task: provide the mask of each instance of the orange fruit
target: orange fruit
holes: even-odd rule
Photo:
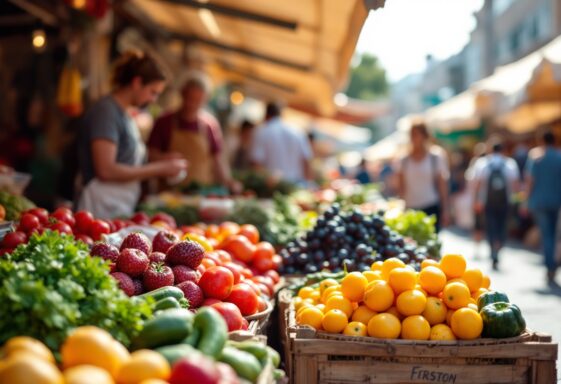
[[[431,328],[429,322],[422,316],[418,315],[414,315],[405,318],[401,325],[401,339],[418,340],[429,340]]]
[[[373,281],[380,280],[382,279],[382,275],[380,271],[365,271],[361,273],[367,278],[367,279],[369,283]]]
[[[391,314],[395,316],[400,320],[401,320],[403,319],[403,315],[400,313],[399,312],[395,306],[393,306],[391,307],[384,312],[390,314]]]
[[[459,283],[465,285],[467,288],[467,282],[460,278],[452,278],[447,281],[447,284],[452,283]]]
[[[428,297],[425,309],[422,314],[423,317],[425,317],[431,326],[445,322],[447,313],[447,308],[441,299],[434,297]]]
[[[108,332],[99,328],[92,326],[84,326],[75,329],[66,339],[61,348],[61,356],[64,369],[79,365],[92,365],[106,370],[114,377],[117,373],[125,361],[130,357],[123,352],[124,347],[114,340]]]
[[[418,284],[414,287],[414,289],[419,291],[426,297],[428,297],[429,296],[427,292]]]
[[[377,261],[373,263],[372,262],[371,269],[373,271],[382,271],[382,267],[383,263],[382,261]]]
[[[430,336],[430,340],[438,340],[451,341],[456,340],[456,338],[452,330],[448,325],[444,324],[435,324],[431,329]]]
[[[433,266],[439,268],[440,268],[438,261],[430,259],[426,259],[422,261],[421,266],[421,270],[429,266]]]
[[[461,277],[464,273],[466,268],[466,261],[464,257],[460,255],[454,254],[448,254],[444,255],[440,261],[440,267],[449,279]]]
[[[448,309],[446,316],[446,323],[449,327],[451,324],[451,320],[452,316],[456,310],[450,309]]]
[[[478,290],[481,286],[483,281],[483,275],[481,271],[481,270],[474,268],[468,268],[464,273],[462,277],[462,278],[466,283],[470,291],[470,292],[474,292]]]
[[[65,370],[63,374],[65,379],[65,384],[114,384],[113,379],[109,373],[103,369],[90,365],[79,365]]]
[[[481,288],[489,289],[490,287],[491,282],[489,276],[485,275],[482,278]]]
[[[362,305],[357,308],[354,311],[352,315],[351,320],[354,322],[360,322],[366,325],[367,325],[370,319],[377,314],[377,313],[366,306]]]
[[[466,308],[472,309],[476,311],[479,311],[477,304],[470,302],[467,306]]]
[[[381,271],[383,276],[387,279],[389,277],[389,273],[394,269],[397,268],[401,268],[405,267],[405,263],[397,258],[393,257],[388,259],[383,262]]]
[[[323,312],[325,311],[325,305],[323,304],[318,304],[316,305],[314,306]]]
[[[260,235],[258,230],[254,225],[250,224],[245,224],[240,227],[240,230],[238,234],[244,236],[254,244],[257,244],[259,241]]]
[[[473,298],[476,302],[480,295],[486,292],[488,292],[488,289],[484,288],[481,288],[476,291],[472,293],[471,297]]]
[[[64,384],[64,380],[62,375],[58,368],[53,364],[38,357],[34,353],[21,350],[0,362],[0,383],[13,384]]]
[[[318,303],[320,300],[321,295],[319,291],[318,292],[317,290],[312,293],[311,294],[309,298],[313,300],[315,302],[313,303]]]
[[[340,285],[339,284],[335,279],[330,278],[328,279],[322,280],[319,285],[320,292],[321,296],[329,287]]]
[[[428,266],[422,270],[419,274],[419,283],[422,288],[428,293],[433,295],[437,294],[443,290],[446,284],[447,278],[443,271],[436,267],[432,266]]]
[[[405,268],[395,268],[390,271],[388,279],[390,285],[396,294],[398,294],[405,291],[414,289],[417,283],[416,276],[415,272],[409,269]]]
[[[350,301],[357,302],[363,299],[365,289],[368,284],[368,279],[359,272],[353,272],[346,275],[341,282],[341,291],[344,297],[348,298]]]
[[[169,384],[168,381],[157,379],[148,379],[140,382],[139,384]]]
[[[33,338],[25,336],[19,336],[11,338],[7,341],[3,348],[4,352],[4,356],[8,357],[16,352],[25,351],[33,354],[42,359],[46,361],[54,364],[55,360],[53,355],[51,351],[41,342]]]
[[[427,299],[423,294],[423,293],[417,290],[409,290],[402,293],[397,297],[396,304],[397,309],[402,315],[407,316],[420,315],[425,310]]]
[[[378,312],[382,312],[392,306],[395,298],[395,294],[389,284],[386,281],[381,280],[370,283],[370,284],[364,295],[364,299],[363,300],[365,305],[372,310]]]
[[[443,300],[447,307],[452,309],[456,309],[464,307],[468,304],[471,297],[470,291],[467,286],[458,282],[454,282],[446,285],[443,292]]]
[[[302,298],[297,296],[292,299],[292,304],[294,305],[294,309],[297,311],[303,304],[304,302]]]
[[[377,338],[390,339],[397,339],[401,332],[401,323],[398,318],[391,314],[386,313],[382,313],[372,317],[367,326],[368,334],[369,336]]]
[[[298,291],[298,297],[305,299],[310,298],[310,297],[315,291],[315,289],[311,287],[307,286],[303,287]]]
[[[342,312],[346,314],[347,318],[351,317],[353,311],[353,307],[351,301],[341,295],[333,295],[326,301],[325,306],[325,310],[328,311],[335,309],[341,310]]]
[[[324,316],[322,321],[322,325],[324,330],[330,333],[340,333],[344,330],[348,323],[348,318],[345,313],[340,310],[336,309],[332,309],[327,311]]]
[[[366,325],[361,322],[354,321],[349,323],[348,323],[343,332],[344,335],[355,336],[367,336],[367,325]]]
[[[467,308],[460,308],[452,315],[450,327],[457,338],[467,340],[475,339],[481,336],[483,328],[483,322],[479,313],[473,309]]]
[[[166,380],[170,377],[171,369],[169,363],[160,353],[150,350],[145,349],[133,352],[130,359],[122,366],[117,375],[117,384],[136,384],[143,380],[150,379],[159,379]]]
[[[307,325],[315,329],[321,329],[323,316],[323,312],[317,308],[313,307],[309,307],[304,309],[303,309],[301,313],[297,316],[297,321],[299,325]]]

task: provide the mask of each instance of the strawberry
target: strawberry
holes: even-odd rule
[[[103,258],[105,260],[109,261],[110,269],[111,272],[115,272],[116,268],[116,263],[120,255],[119,250],[114,246],[107,243],[99,242],[94,244],[90,251],[90,255]]]
[[[186,299],[188,300],[190,309],[194,309],[200,307],[204,300],[204,296],[202,291],[200,287],[195,283],[191,281],[185,281],[175,286],[182,290]]]
[[[188,240],[184,240],[174,245],[168,250],[167,255],[167,260],[170,264],[177,265],[184,265],[189,267],[195,269],[200,265],[202,260],[204,256],[204,250],[200,244],[196,242]]]
[[[135,286],[130,276],[125,273],[119,272],[113,272],[115,273],[111,273],[111,276],[117,280],[119,286],[121,290],[122,290],[129,296],[133,296],[135,293]]]
[[[144,293],[144,286],[141,280],[139,279],[133,279],[134,289],[135,287],[134,295],[140,295]]]
[[[198,283],[200,277],[200,273],[186,266],[182,265],[177,265],[172,268],[176,285],[185,281],[192,281]]]
[[[179,237],[174,233],[170,231],[161,231],[156,234],[153,240],[152,244],[152,248],[153,252],[159,252],[166,253],[169,249],[169,248],[175,244],[179,241]]]
[[[150,252],[149,258],[151,263],[165,263],[166,261],[166,257],[165,253],[159,252],[152,252],[151,254]]]
[[[125,249],[137,249],[141,251],[146,254],[150,254],[151,246],[150,241],[147,236],[142,233],[138,232],[134,232],[126,236],[121,245],[120,250],[122,251]]]
[[[174,284],[174,275],[172,269],[162,263],[151,263],[148,269],[144,272],[143,277],[143,282],[144,286],[147,291],[151,291],[165,286],[170,286]]]
[[[137,277],[142,275],[149,265],[149,260],[147,255],[143,252],[137,249],[128,248],[121,251],[120,255],[117,262],[117,269],[122,272],[127,273],[131,277]]]

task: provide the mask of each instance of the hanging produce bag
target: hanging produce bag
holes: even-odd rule
[[[83,109],[81,85],[81,76],[78,70],[70,64],[66,64],[60,76],[57,93],[57,104],[62,111],[69,117],[75,117],[80,115]]]

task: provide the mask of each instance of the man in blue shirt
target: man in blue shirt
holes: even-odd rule
[[[542,136],[543,146],[531,151],[527,165],[527,178],[529,195],[528,202],[528,207],[533,214],[541,233],[545,259],[545,263],[547,270],[547,280],[548,284],[556,284],[554,280],[556,270],[558,266],[555,257],[555,250],[557,223],[561,204],[561,153],[555,147],[555,137],[551,132],[547,132]]]

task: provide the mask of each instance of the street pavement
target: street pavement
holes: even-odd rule
[[[543,256],[535,251],[531,251],[513,243],[503,249],[499,257],[499,271],[492,271],[488,245],[483,241],[478,248],[467,233],[453,230],[446,230],[441,233],[443,255],[450,252],[464,255],[468,261],[468,265],[474,265],[490,276],[491,282],[491,288],[507,293],[511,302],[515,303],[521,308],[529,329],[552,335],[554,342],[561,343],[561,287],[552,288],[546,284],[546,271],[543,265]],[[559,357],[557,361],[558,377],[561,370],[561,365]],[[558,271],[557,282],[561,285],[561,270]],[[560,376],[557,382],[561,382]]]

